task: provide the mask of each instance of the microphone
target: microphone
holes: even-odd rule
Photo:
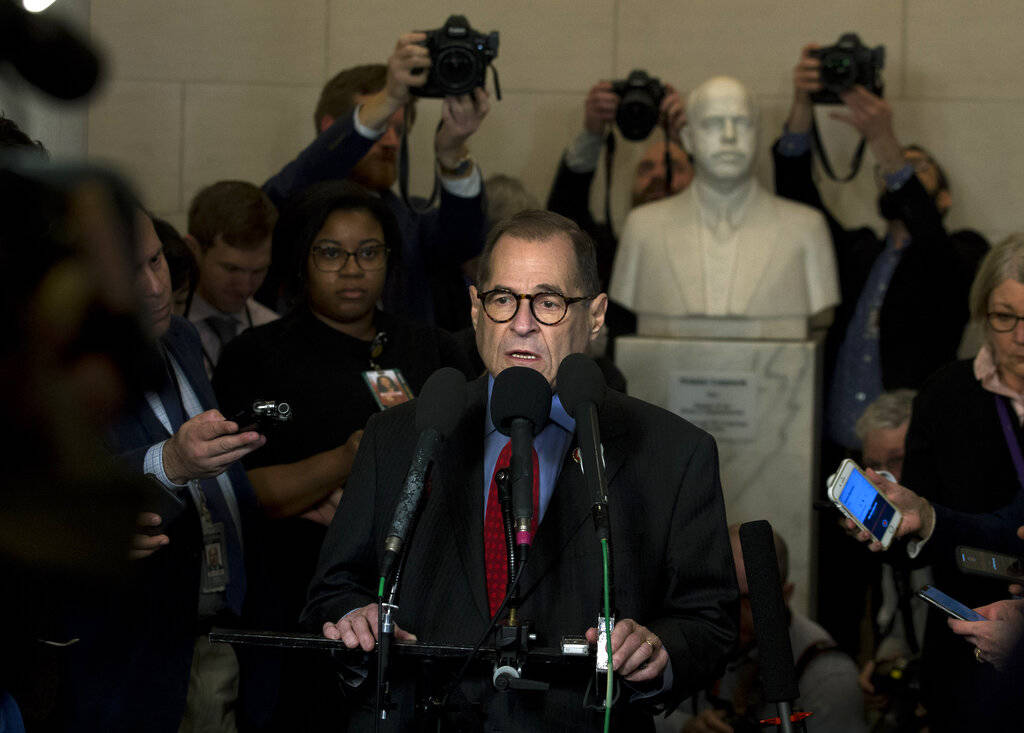
[[[59,99],[70,100],[80,98],[92,90],[101,75],[102,62],[89,43],[62,23],[46,16],[33,14],[21,8],[12,0],[0,0],[0,60],[8,60],[25,80],[41,90]]]
[[[425,484],[426,474],[434,455],[444,439],[448,437],[457,425],[465,409],[467,399],[464,375],[455,368],[445,367],[434,372],[427,380],[416,404],[415,425],[419,435],[405,480],[402,492],[394,513],[391,527],[385,539],[385,550],[380,577],[388,578],[395,561],[400,554],[410,525],[417,513]]]
[[[556,382],[561,402],[566,411],[576,422],[576,431],[585,481],[594,499],[594,519],[599,538],[608,538],[607,486],[598,419],[598,410],[603,403],[607,391],[603,374],[595,361],[581,353],[567,355],[560,365]]]
[[[506,368],[495,378],[491,396],[490,407],[492,421],[498,431],[511,437],[511,478],[513,498],[513,510],[517,546],[521,548],[527,547],[532,543],[531,524],[533,512],[533,471],[532,448],[533,439],[543,428],[549,416],[551,404],[551,389],[546,379],[536,370],[519,366]]]
[[[792,731],[791,706],[799,694],[787,621],[787,615],[772,528],[766,520],[760,520],[740,525],[739,535],[757,644],[764,701],[778,704],[780,729],[784,731]]]

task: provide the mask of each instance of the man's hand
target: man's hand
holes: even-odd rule
[[[164,470],[168,478],[175,484],[183,484],[190,480],[217,476],[231,464],[265,444],[267,438],[254,431],[238,434],[238,425],[234,422],[226,420],[218,410],[208,410],[185,422],[179,429],[164,445],[162,455]]]
[[[378,604],[373,603],[356,610],[343,617],[336,623],[326,622],[323,626],[323,636],[328,639],[341,640],[348,648],[353,649],[358,647],[365,651],[373,650],[377,639],[378,617]],[[394,636],[397,641],[416,641],[417,637],[394,624]]]
[[[935,517],[934,512],[927,500],[908,489],[883,477],[871,469],[866,469],[866,475],[880,491],[902,514],[901,522],[896,534],[897,539],[916,533],[922,537],[929,536],[934,525]],[[869,549],[874,552],[884,549],[880,542],[874,541],[868,532],[860,529],[851,519],[845,519],[843,523],[849,533],[861,542],[870,542]]]
[[[148,557],[165,545],[169,544],[169,536],[162,534],[152,536],[141,532],[138,532],[132,535],[129,557],[134,560]],[[158,526],[162,523],[162,518],[157,514],[150,512],[141,512],[136,519],[136,526],[141,530]]]
[[[671,84],[665,84],[666,93],[660,106],[660,120],[662,124],[668,124],[670,138],[678,144],[681,144],[680,131],[686,123],[686,116],[685,101],[677,90]]]
[[[607,125],[614,121],[619,103],[619,97],[612,90],[612,85],[610,81],[600,81],[591,88],[585,100],[584,109],[584,128],[593,135],[600,136],[604,134]]]
[[[976,648],[979,661],[991,663],[996,669],[1001,671],[1013,666],[1019,666],[1024,662],[1022,640],[1024,633],[1024,600],[1003,600],[974,609],[987,619],[983,621],[964,621],[952,618],[948,619],[950,628]]]
[[[806,133],[810,131],[813,117],[813,105],[809,94],[822,90],[820,79],[820,60],[812,55],[813,51],[820,47],[816,44],[807,44],[802,48],[800,58],[793,70],[793,77],[794,95],[789,116],[786,125],[788,131],[794,133]]]
[[[442,104],[442,124],[435,137],[435,151],[437,158],[443,166],[454,169],[467,153],[465,144],[469,137],[479,128],[480,124],[489,111],[489,94],[481,87],[476,87],[471,94],[445,97]]]
[[[427,39],[424,32],[405,33],[397,40],[395,48],[388,60],[385,91],[393,106],[392,112],[408,103],[413,98],[408,88],[421,86],[426,83],[431,62],[428,49],[422,44]]]
[[[733,733],[733,728],[723,721],[726,715],[726,710],[719,710],[705,709],[696,716],[688,720],[684,725],[681,733]]]
[[[863,694],[865,708],[869,710],[881,711],[887,708],[889,703],[888,696],[877,691],[871,680],[877,666],[878,661],[890,661],[888,660],[868,660],[864,665],[858,676],[858,684]]]
[[[338,505],[343,493],[343,489],[337,489],[329,495],[318,504],[300,515],[300,517],[324,526],[329,526],[333,520]]]
[[[655,634],[632,619],[622,619],[614,625],[612,633],[612,656],[613,669],[627,680],[632,682],[653,680],[660,676],[668,661],[669,657],[660,640]],[[589,643],[596,643],[598,639],[598,628],[592,627],[586,631],[586,637]],[[600,647],[596,653],[607,655],[607,650]]]
[[[866,139],[884,173],[895,173],[906,165],[901,146],[894,133],[892,121],[893,116],[891,107],[886,100],[873,94],[860,84],[839,94],[845,106],[845,111],[830,112],[830,117],[852,126]]]

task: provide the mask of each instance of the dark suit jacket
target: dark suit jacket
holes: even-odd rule
[[[710,436],[671,413],[610,391],[599,415],[607,467],[618,618],[632,618],[652,629],[670,653],[674,681],[665,701],[672,705],[719,676],[736,635],[737,591],[719,479],[716,445]],[[483,431],[488,380],[484,376],[470,384],[470,408],[440,454],[431,475],[431,493],[409,546],[397,623],[429,642],[475,643],[489,622],[483,556]],[[324,545],[302,621],[312,630],[372,601],[384,541],[416,438],[414,424],[415,402],[386,411],[370,420],[349,483]],[[578,466],[568,457],[538,532],[521,582],[523,618],[533,619],[540,646],[558,646],[563,635],[578,635],[595,623],[601,595],[601,551],[590,517],[591,501]],[[580,709],[586,676],[563,678],[546,693],[493,693],[486,684],[477,689],[492,726],[505,719],[516,730],[577,730],[597,723],[597,717]],[[652,727],[650,713],[626,702],[631,692],[625,690],[617,708],[620,725]],[[411,714],[411,695],[400,703],[404,715]]]
[[[459,265],[481,253],[485,235],[484,192],[473,198],[454,196],[441,187],[440,206],[421,213],[411,210],[401,198],[389,190],[379,194],[397,218],[403,241],[399,269],[389,277],[383,297],[384,309],[453,331],[470,325],[468,298]],[[296,157],[263,185],[264,190],[279,208],[291,197],[317,182],[346,179],[353,168],[375,143],[354,130],[353,115],[347,114],[339,118]],[[270,307],[280,309],[276,299],[277,289],[291,273],[283,270],[294,261],[286,252],[274,251],[269,276],[257,297]]]
[[[187,495],[183,512],[166,526],[170,543],[145,559],[136,562],[136,573],[121,590],[81,610],[71,622],[82,642],[70,649],[72,714],[77,730],[118,731],[177,731],[184,710],[197,625],[197,612],[202,540],[199,517],[191,498]],[[170,437],[146,402],[142,401],[113,428],[110,447],[135,471],[142,472],[145,453],[151,445]],[[189,322],[172,315],[171,326],[161,341],[183,370],[205,410],[217,406],[205,372],[198,334]],[[254,497],[244,471],[236,462],[229,471],[243,518],[254,506]]]
[[[967,297],[975,271],[989,245],[979,234],[967,230],[948,235],[933,202],[915,175],[895,193],[912,240],[893,273],[879,313],[879,344],[883,389],[919,388],[932,371],[956,359],[957,349],[969,315]],[[841,301],[825,344],[825,376],[830,380],[840,346],[874,262],[886,246],[869,227],[847,231],[825,207],[812,176],[811,152],[793,158],[781,155],[777,142],[773,149],[777,195],[815,207],[825,215],[833,238],[841,288]]]

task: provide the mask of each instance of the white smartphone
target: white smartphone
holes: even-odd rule
[[[846,459],[840,465],[829,487],[829,497],[842,513],[851,519],[883,546],[887,549],[895,536],[902,518],[901,513],[880,493],[853,460]]]

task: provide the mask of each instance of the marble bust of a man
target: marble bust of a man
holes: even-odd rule
[[[774,196],[757,182],[753,173],[758,134],[757,110],[747,89],[736,79],[716,76],[700,85],[689,96],[683,142],[697,169],[693,184],[677,195],[635,208],[626,220],[609,287],[610,297],[637,313],[641,336],[645,334],[644,323],[699,316],[723,316],[753,318],[808,317],[825,312],[840,301],[834,256],[827,224],[818,210]]]

